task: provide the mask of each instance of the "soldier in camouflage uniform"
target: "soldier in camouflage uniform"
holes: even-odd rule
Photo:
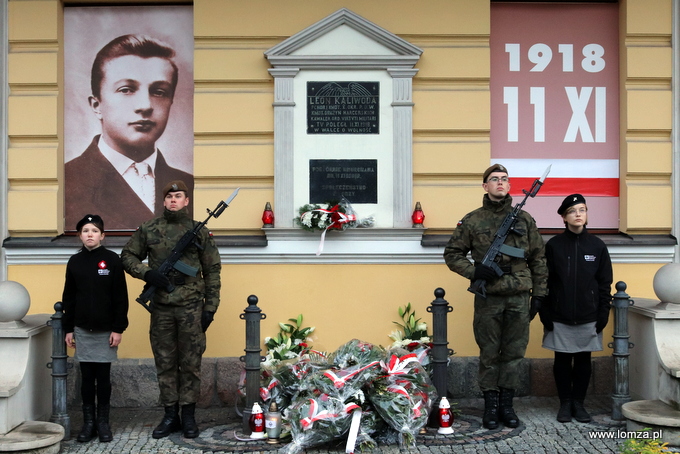
[[[219,252],[209,231],[204,226],[197,237],[197,244],[186,248],[181,258],[183,263],[199,270],[194,278],[173,269],[168,278],[156,270],[170,254],[174,246],[186,232],[194,228],[195,222],[190,218],[186,207],[189,202],[187,186],[180,180],[169,183],[163,190],[165,211],[162,216],[146,222],[139,227],[122,250],[121,256],[125,270],[134,277],[157,287],[152,303],[150,338],[155,361],[160,392],[160,400],[166,411],[163,419],[153,432],[153,438],[161,438],[181,429],[186,438],[196,438],[199,434],[194,413],[200,390],[200,375],[201,359],[206,347],[205,332],[212,321],[219,304],[221,283],[220,278],[221,265]],[[175,287],[171,293],[164,291],[171,282]],[[141,262],[148,257],[148,266]],[[181,405],[181,420],[178,412]]]
[[[482,279],[486,281],[486,298],[475,294],[473,329],[475,339],[480,349],[479,384],[485,398],[484,426],[489,429],[497,428],[501,419],[506,427],[517,427],[520,422],[511,405],[515,391],[519,385],[519,369],[529,340],[529,325],[547,292],[547,278],[548,272],[544,251],[544,243],[534,220],[528,213],[521,211],[513,229],[504,244],[524,250],[525,258],[517,258],[501,255],[497,263],[506,274],[499,277],[492,268],[480,264],[494,239],[495,234],[505,218],[513,209],[507,169],[499,164],[494,164],[484,172],[482,185],[486,193],[483,199],[483,206],[467,214],[458,224],[445,248],[444,254],[445,262],[451,270],[472,281]],[[475,264],[471,263],[467,257],[469,251]]]

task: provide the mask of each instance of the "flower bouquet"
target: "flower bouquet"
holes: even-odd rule
[[[428,373],[431,373],[431,365],[429,355],[432,345],[432,340],[427,331],[428,327],[426,322],[421,322],[421,318],[416,318],[415,310],[412,308],[409,302],[404,308],[399,307],[398,311],[403,323],[392,322],[402,328],[402,330],[395,330],[388,337],[394,341],[389,348],[402,348],[417,355],[418,359],[426,369]]]
[[[369,384],[368,397],[378,413],[390,426],[400,434],[400,444],[414,448],[416,434],[427,423],[432,404],[436,397],[436,390],[431,383],[428,375],[414,353],[404,355],[389,354],[389,360],[382,363],[384,375]]]
[[[295,224],[308,231],[322,231],[321,241],[318,249],[316,255],[320,255],[322,251],[326,232],[330,230],[343,230],[353,227],[372,227],[374,224],[374,217],[370,217],[359,220],[349,201],[344,197],[338,202],[334,201],[322,204],[305,204],[298,209],[299,215],[294,220]]]
[[[310,447],[322,444],[345,435],[349,429],[353,410],[360,407],[355,403],[351,402],[346,404],[339,399],[326,394],[322,394],[317,397],[300,398],[292,403],[284,413],[284,417],[290,422],[292,441],[282,449],[283,454],[297,454]]]

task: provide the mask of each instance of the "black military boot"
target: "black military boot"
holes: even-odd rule
[[[97,429],[99,436],[99,442],[109,442],[113,440],[112,433],[110,428],[109,419],[110,407],[109,403],[104,405],[99,405],[97,409]]]
[[[500,388],[500,417],[506,427],[513,428],[518,427],[520,423],[519,419],[514,411],[513,406],[514,390],[509,389],[505,388]]]
[[[572,418],[572,399],[560,399],[560,407],[557,414],[557,421],[562,423],[571,422]]]
[[[88,442],[92,440],[96,435],[97,431],[95,423],[95,405],[82,405],[83,415],[83,425],[80,432],[77,437],[77,442]]]
[[[167,437],[170,433],[178,431],[181,429],[181,423],[179,413],[179,404],[176,403],[172,406],[165,406],[165,413],[159,425],[153,430],[152,437],[156,439]]]
[[[586,423],[591,422],[591,417],[589,413],[585,410],[583,400],[573,400],[571,408],[571,415],[579,422]]]
[[[499,392],[494,390],[489,391],[483,391],[485,404],[483,419],[483,426],[488,429],[491,430],[497,429],[499,424],[498,418],[499,402]]]
[[[200,432],[197,425],[195,419],[195,404],[188,404],[182,406],[181,410],[182,428],[184,437],[189,438],[197,438]]]

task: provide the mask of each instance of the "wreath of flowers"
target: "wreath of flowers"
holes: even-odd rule
[[[356,222],[356,216],[351,209],[348,211],[348,204],[343,204],[339,202],[330,202],[321,204],[305,204],[299,208],[299,216],[295,218],[295,224],[308,231],[324,231],[330,229],[344,230],[346,228],[355,226]]]

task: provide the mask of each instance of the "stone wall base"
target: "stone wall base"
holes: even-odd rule
[[[111,373],[113,388],[111,405],[115,407],[151,407],[159,405],[157,380],[153,359],[122,359],[113,363]],[[238,402],[237,387],[244,365],[236,357],[224,357],[222,358],[203,358],[201,375],[202,379],[201,396],[197,406],[204,408],[215,406],[233,406]],[[521,387],[516,392],[517,396],[535,396],[548,397],[557,395],[552,371],[553,359],[525,359],[522,364]],[[480,397],[482,394],[477,384],[479,362],[478,357],[460,357],[452,356],[448,368],[448,388],[449,396],[455,398],[465,398]],[[593,361],[593,370],[588,394],[606,395],[613,391],[614,383],[614,363],[612,357],[595,357]],[[81,406],[80,387],[80,373],[78,363],[69,358],[70,368],[68,380],[68,406],[77,407]]]

